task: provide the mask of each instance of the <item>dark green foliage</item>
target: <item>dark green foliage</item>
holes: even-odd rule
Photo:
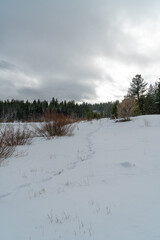
[[[14,100],[8,101],[10,100],[4,101],[0,101],[0,120],[3,121],[43,121],[44,119],[44,115],[47,111],[48,112],[56,111],[57,113],[61,113],[65,115],[76,119],[79,118],[95,118],[97,119],[103,117],[110,117],[111,112],[112,104],[111,102],[107,103],[93,104],[94,105],[83,102],[85,103],[79,104],[75,103],[75,101],[63,101],[59,103],[57,99],[53,98],[50,102],[45,101],[35,100],[33,102],[29,102],[28,99],[26,102],[12,99]]]
[[[112,112],[111,113],[112,119],[114,119],[118,118],[118,109],[119,101],[118,100],[114,102],[112,106]]]
[[[141,75],[137,74],[132,80],[131,84],[130,85],[131,87],[129,88],[128,95],[131,96],[135,97],[139,101],[141,96],[145,93],[147,89],[146,90],[147,83],[145,83],[143,77],[142,79]]]
[[[133,115],[133,116],[137,116],[142,115],[142,113],[137,102],[136,101],[135,109]]]
[[[156,113],[160,114],[160,82],[155,83],[156,87],[155,88],[155,103]]]
[[[93,111],[94,112],[95,112],[99,115],[101,116],[99,117],[111,117],[113,103],[111,102],[106,102],[108,103],[103,103],[95,104],[91,105],[91,107]]]
[[[146,90],[147,82],[146,84],[143,78],[142,78],[140,74],[137,74],[132,80],[131,85],[130,83],[130,87],[128,91],[128,96],[135,97],[137,100],[137,102],[139,106],[140,110],[142,114],[145,114],[145,98],[144,93],[145,93],[147,89]]]
[[[146,99],[145,96],[141,95],[143,96],[140,96],[139,101],[137,99],[137,104],[139,107],[141,114],[144,115],[145,113],[145,103]]]
[[[94,118],[94,114],[92,110],[90,110],[87,115],[87,119],[90,120],[92,120]]]
[[[148,88],[148,92],[145,97],[145,107],[144,112],[145,110],[144,114],[160,114],[160,82],[155,82],[155,85],[150,85],[149,90]]]
[[[160,114],[160,82],[155,82],[155,84],[153,85],[151,84],[148,89],[148,90],[146,89],[147,83],[145,83],[143,77],[142,79],[141,75],[136,75],[132,80],[131,86],[128,91],[128,96],[132,96],[136,97],[137,101],[137,105],[135,111],[135,117],[136,115],[147,114]]]
[[[152,84],[151,86],[150,84],[148,91],[148,92],[145,99],[145,113],[149,114],[153,114],[156,113],[156,106],[155,102],[156,104],[156,98],[155,89]]]

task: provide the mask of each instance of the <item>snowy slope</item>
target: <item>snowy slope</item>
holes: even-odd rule
[[[159,141],[160,131],[160,116],[156,116],[145,116],[133,118],[132,122],[120,123],[114,123],[113,121],[106,119],[90,122],[81,122],[77,125],[74,136],[70,137],[62,137],[47,141],[43,139],[35,139],[30,147],[19,147],[19,156],[8,159],[0,168],[0,240],[56,240],[60,239],[71,240],[86,240],[90,239],[97,240],[153,240],[160,239],[160,155]]]

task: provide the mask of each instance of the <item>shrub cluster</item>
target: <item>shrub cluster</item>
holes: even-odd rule
[[[5,127],[1,127],[0,132],[0,166],[4,160],[5,159],[11,156],[14,152],[17,146],[20,145],[30,144],[32,139],[32,136],[30,131],[26,128],[23,128],[23,130],[20,126],[15,129],[13,125],[7,124]]]
[[[15,127],[11,124],[3,125],[1,126],[0,131],[0,165],[4,160],[12,155],[18,145],[23,145],[30,144],[32,140],[33,137],[45,137],[47,140],[56,136],[71,136],[73,133],[75,127],[74,123],[78,120],[74,120],[62,114],[57,114],[54,110],[53,112],[49,112],[45,113],[44,118],[45,121],[32,125],[33,129],[31,130],[30,130],[26,127],[19,127],[21,126]]]
[[[44,117],[45,117],[45,122],[43,122],[38,125],[33,125],[35,135],[39,137],[44,137],[48,139],[52,138],[56,136],[71,136],[73,133],[75,126],[72,124],[76,121],[62,114],[58,114],[54,111],[51,113],[46,113]]]

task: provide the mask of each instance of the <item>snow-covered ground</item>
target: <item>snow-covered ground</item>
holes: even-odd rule
[[[160,240],[160,146],[159,142],[160,136],[160,115],[158,116],[144,116],[133,118],[132,122],[118,123],[106,119],[90,122],[81,122],[77,124],[74,136],[70,137],[61,137],[50,140],[36,138],[29,147],[23,146],[18,148],[18,156],[6,160],[0,168],[0,240],[56,240],[60,239],[69,240]]]

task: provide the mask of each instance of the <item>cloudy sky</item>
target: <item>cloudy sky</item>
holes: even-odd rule
[[[142,77],[149,83],[154,83],[160,76],[160,0],[141,0],[137,1],[131,0],[0,0],[0,99],[34,99],[49,100],[53,97],[63,100],[75,100],[79,102],[84,101],[90,102],[111,101],[118,99],[122,99],[126,93],[132,79],[137,74],[142,74]]]

